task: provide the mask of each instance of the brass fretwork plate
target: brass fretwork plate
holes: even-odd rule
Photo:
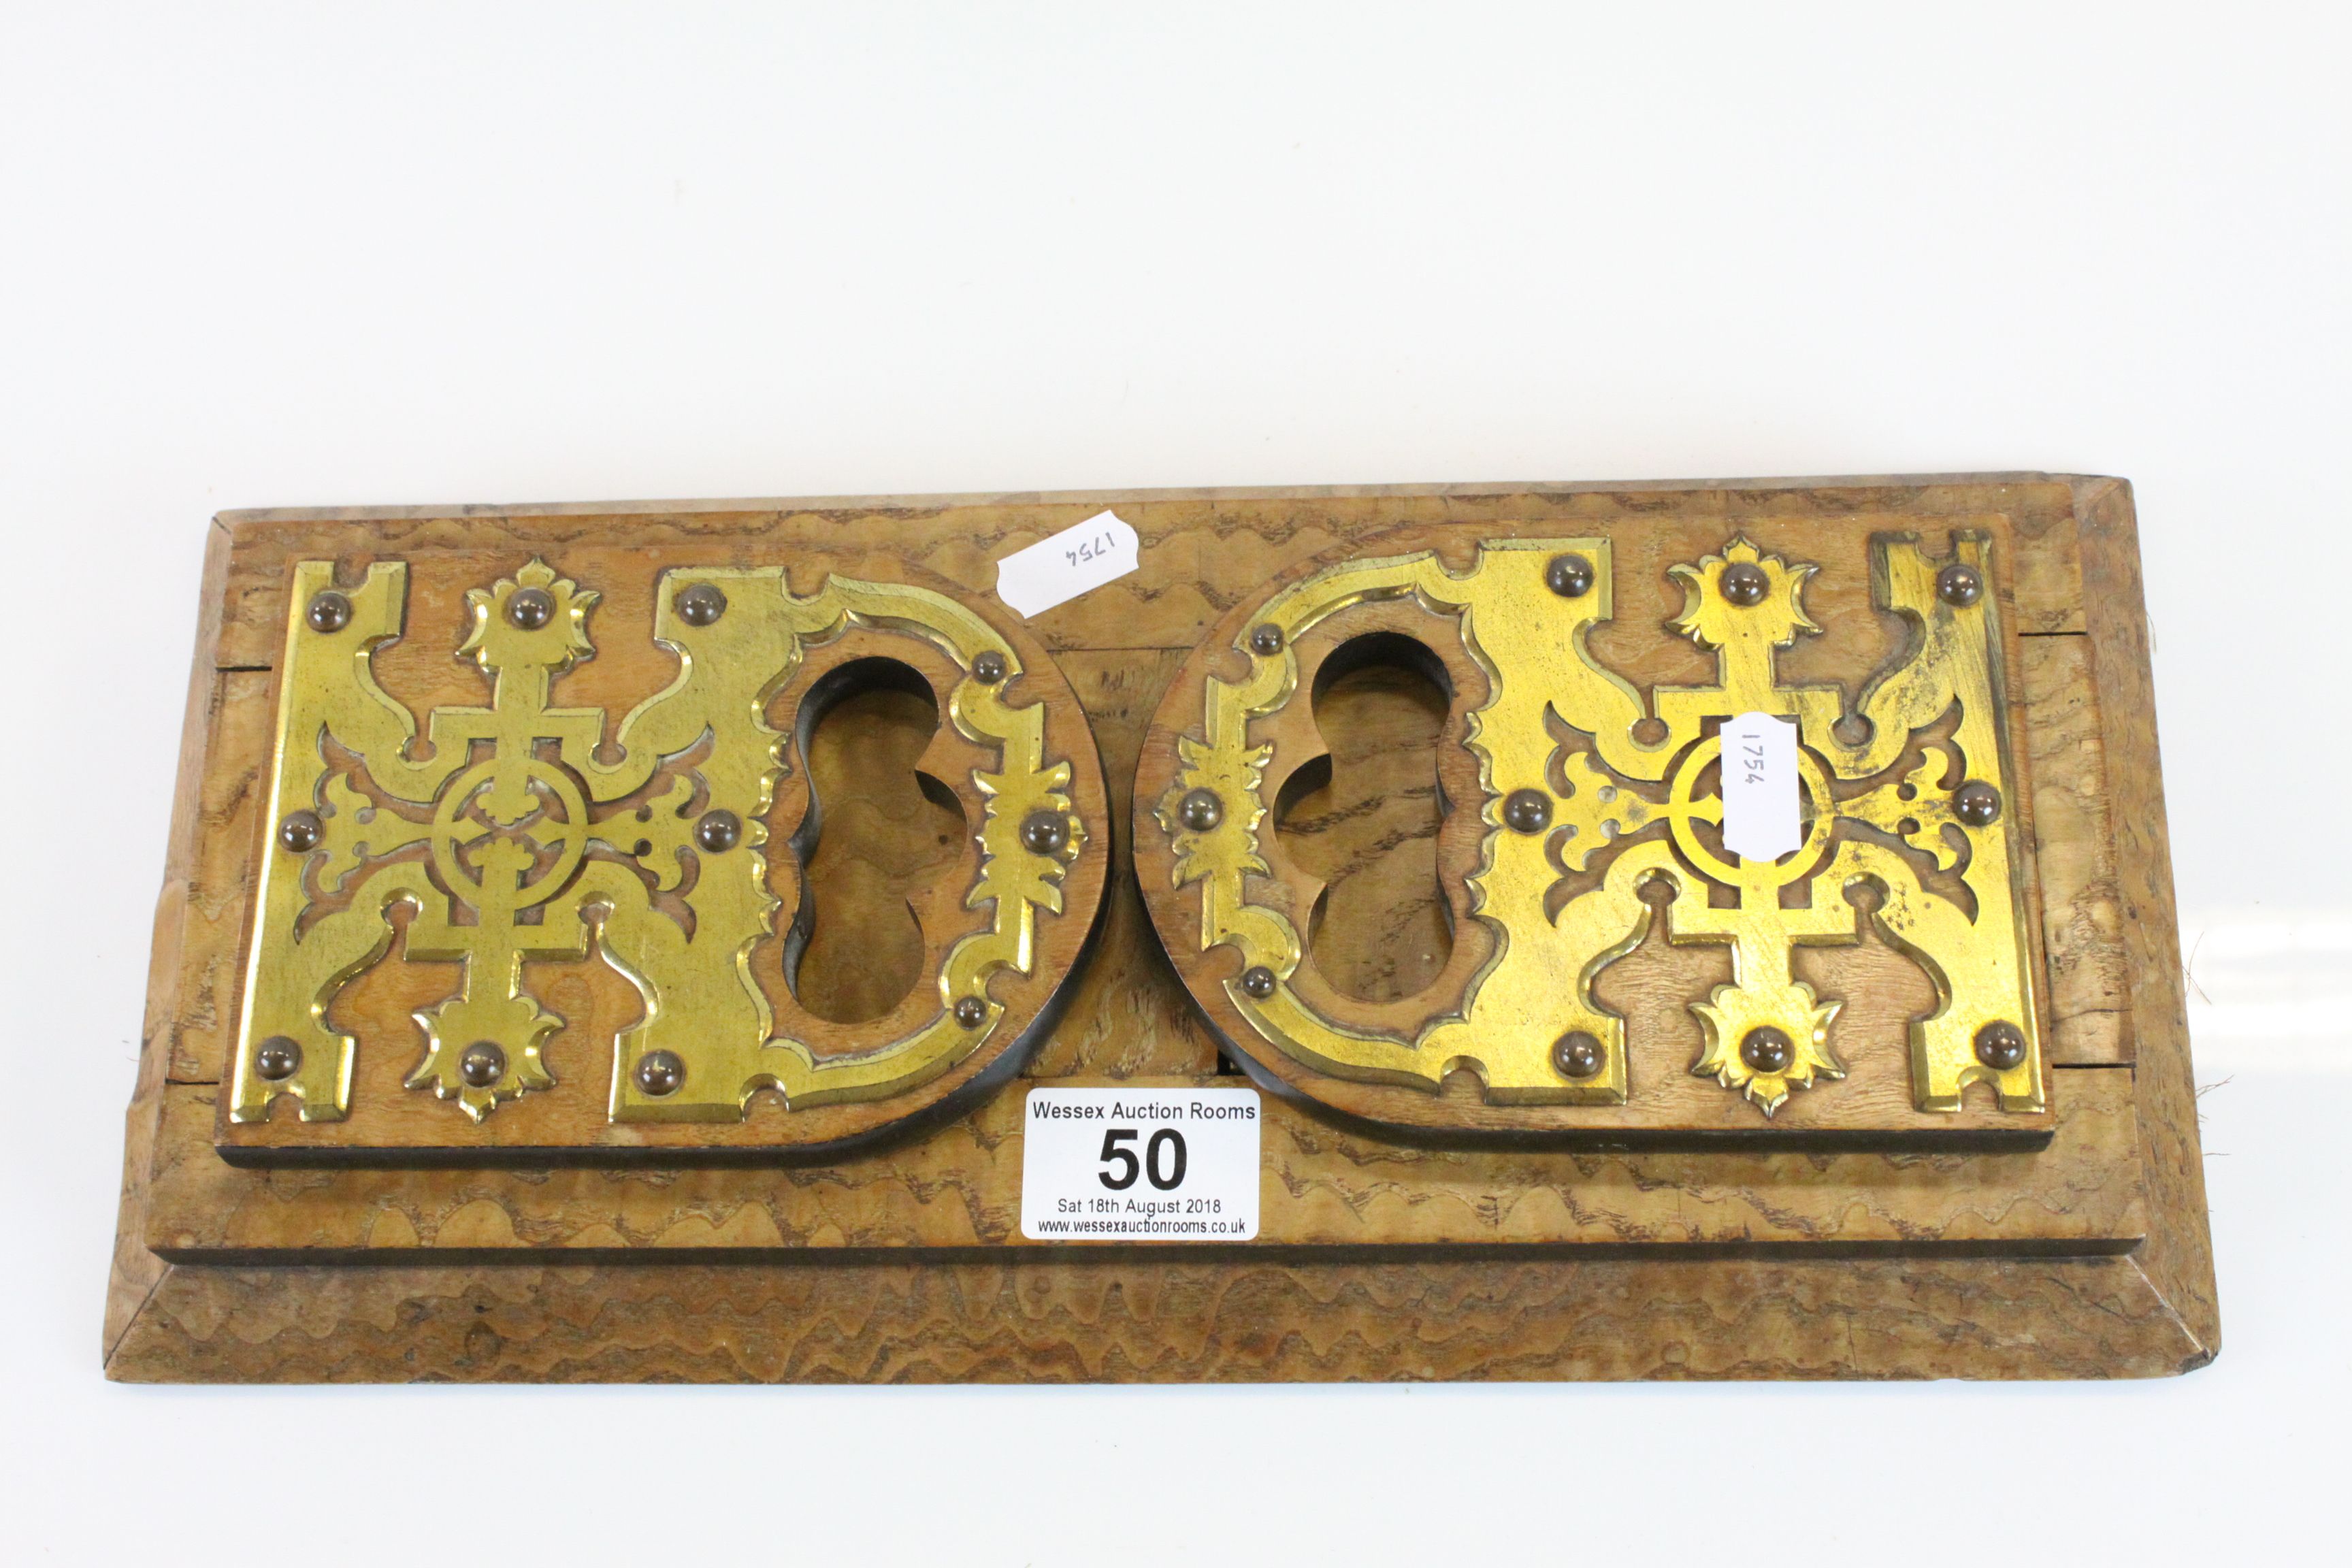
[[[533,1148],[559,1157],[713,1151],[741,1156],[836,1147],[1003,1081],[1039,1038],[1099,910],[1108,844],[1098,763],[1086,721],[1049,656],[1005,613],[936,586],[814,572],[797,593],[788,563],[683,560],[608,547],[541,555],[297,560],[289,577],[268,796],[220,1137],[232,1159],[436,1159]],[[938,835],[945,866],[919,900],[923,978],[878,1017],[821,1016],[794,988],[815,902],[808,868],[826,825],[809,752],[822,715],[877,683],[928,696],[938,724],[917,766],[954,827]]]
[[[1467,1131],[1913,1134],[2037,1140],[2049,1134],[2018,758],[2011,744],[1999,557],[1990,521],[1934,540],[1887,531],[1840,560],[1799,560],[1740,531],[1650,526],[1643,540],[1708,538],[1642,586],[1642,604],[1675,606],[1649,625],[1617,625],[1626,578],[1612,537],[1503,530],[1307,563],[1234,611],[1176,678],[1156,720],[1136,790],[1137,859],[1147,901],[1191,991],[1234,1052],[1271,1085],[1370,1120]],[[1449,720],[1425,770],[1442,802],[1435,873],[1453,929],[1451,960],[1411,996],[1350,995],[1323,972],[1313,942],[1328,887],[1289,851],[1283,807],[1328,777],[1329,750],[1315,721],[1317,695],[1336,673],[1401,655],[1439,677]],[[1798,733],[1801,847],[1775,859],[1743,859],[1722,838],[1720,725],[1750,712],[1792,721]],[[1601,649],[1604,628],[1617,649],[1637,636],[1674,639],[1711,664],[1706,678],[1634,682]],[[1836,608],[1829,658],[1792,675],[1798,644],[1825,637],[1808,603],[1821,597]]]

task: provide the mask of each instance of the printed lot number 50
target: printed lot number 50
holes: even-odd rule
[[[1133,1186],[1139,1173],[1149,1178],[1151,1187],[1167,1192],[1182,1185],[1189,1156],[1182,1133],[1171,1126],[1153,1131],[1141,1162],[1129,1146],[1139,1136],[1137,1128],[1110,1129],[1105,1131],[1100,1158],[1105,1164],[1123,1163],[1123,1173],[1116,1177],[1107,1169],[1097,1175],[1103,1186],[1113,1191],[1123,1191]]]
[[[1257,1234],[1261,1179],[1259,1098],[1254,1089],[1067,1089],[1039,1087],[1031,1090],[1024,1121],[1022,1234],[1031,1240],[1246,1240]]]

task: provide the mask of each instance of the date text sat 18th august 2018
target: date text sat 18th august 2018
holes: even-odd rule
[[[1247,1240],[1256,1236],[1259,1222],[1261,1108],[1257,1092],[1244,1089],[1032,1089],[1025,1107],[1021,1232],[1030,1240]]]

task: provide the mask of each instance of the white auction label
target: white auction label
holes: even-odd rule
[[[1747,862],[1767,862],[1800,848],[1803,841],[1800,816],[1797,738],[1793,723],[1761,712],[1748,712],[1724,723],[1720,730],[1721,757],[1722,836],[1725,846]]]
[[[1027,618],[1136,571],[1140,556],[1137,531],[1108,510],[1083,521],[997,561],[999,597]]]
[[[1024,1111],[1021,1233],[1031,1240],[1244,1240],[1256,1237],[1260,1218],[1260,1095],[1248,1089],[1038,1089],[1030,1090]]]

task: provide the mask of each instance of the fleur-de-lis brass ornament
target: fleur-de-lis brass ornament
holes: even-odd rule
[[[1437,1092],[1465,1070],[1475,1081],[1464,1129],[1574,1128],[1573,1108],[1642,1110],[1628,1054],[1679,1047],[1633,1037],[1595,985],[1661,921],[1669,942],[1727,952],[1731,980],[1687,1000],[1704,1045],[1682,1065],[1773,1117],[1796,1093],[1833,1094],[1848,1069],[1830,1042],[1843,998],[1822,994],[1796,971],[1798,949],[1857,944],[1869,928],[1927,974],[1937,1004],[1908,1025],[1907,1102],[1917,1112],[1954,1112],[1979,1081],[2003,1113],[2032,1118],[2045,1110],[2023,880],[1997,594],[1990,592],[1990,535],[1962,529],[1940,556],[1909,535],[1881,535],[1838,570],[1869,574],[1873,601],[1909,638],[1882,668],[1848,685],[1784,681],[1778,661],[1816,626],[1804,602],[1817,565],[1781,559],[1743,535],[1668,570],[1685,602],[1664,630],[1713,656],[1714,681],[1637,688],[1591,648],[1590,634],[1612,619],[1616,569],[1610,539],[1489,537],[1450,566],[1431,550],[1320,565],[1235,608],[1209,647],[1179,675],[1147,747],[1135,826],[1147,900],[1194,994],[1244,1060],[1311,1097],[1341,1081]],[[1381,615],[1382,637],[1418,616],[1422,637],[1455,669],[1458,732],[1475,763],[1475,795],[1453,799],[1447,826],[1470,832],[1454,905],[1479,925],[1479,956],[1441,1009],[1402,1027],[1394,1010],[1356,1005],[1308,973],[1305,937],[1317,885],[1285,857],[1269,810],[1319,757],[1307,703],[1312,664],[1352,626]],[[1750,713],[1790,722],[1798,738],[1794,850],[1750,861],[1724,845],[1720,726]]]
[[[930,1085],[984,1056],[1016,1064],[1063,973],[1015,1006],[1000,996],[1039,971],[1041,920],[1093,925],[1106,843],[1081,802],[1101,798],[1092,746],[1048,745],[1048,706],[1075,704],[1036,646],[938,590],[830,574],[804,597],[792,593],[783,566],[670,569],[656,575],[648,635],[675,658],[675,678],[614,721],[603,708],[558,705],[558,681],[596,652],[589,625],[601,595],[536,558],[463,596],[467,627],[457,653],[488,682],[486,705],[435,707],[422,724],[377,681],[377,656],[408,629],[408,567],[379,561],[349,584],[328,560],[294,565],[268,788],[271,826],[257,869],[228,1117],[231,1124],[267,1123],[273,1100],[290,1097],[307,1122],[352,1113],[356,1037],[338,1021],[338,997],[399,946],[402,963],[454,966],[446,996],[414,1012],[423,1047],[404,1082],[479,1123],[504,1104],[557,1087],[542,1047],[565,1021],[530,984],[531,964],[596,958],[635,989],[638,1010],[593,1069],[608,1123],[740,1122],[758,1092],[774,1089],[790,1109],[903,1100],[910,1115]],[[795,848],[771,836],[770,820],[802,723],[771,709],[853,642],[865,653],[901,645],[954,674],[937,695],[941,722],[990,762],[953,785],[979,849],[961,932],[938,942],[926,1005],[895,1010],[898,1026],[823,1050],[782,1029],[761,972],[791,945],[775,882],[801,877]],[[814,837],[814,805],[803,803],[803,837]]]

